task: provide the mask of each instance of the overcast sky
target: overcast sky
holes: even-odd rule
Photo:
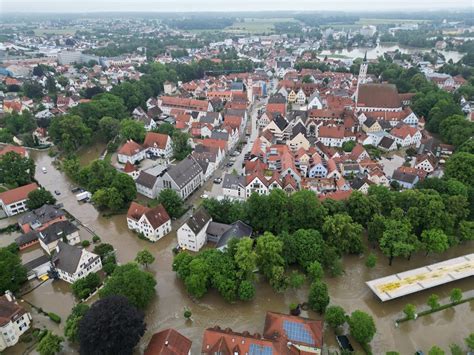
[[[410,10],[418,9],[431,10],[465,8],[473,8],[473,0],[397,0],[393,1],[379,0],[271,0],[239,0],[235,1],[225,0],[0,0],[0,13],[13,12],[31,13],[46,12],[84,12],[137,11],[141,12],[198,11],[243,11],[282,10],[326,10],[355,11]]]

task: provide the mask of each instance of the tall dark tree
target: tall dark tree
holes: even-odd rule
[[[94,303],[81,320],[79,326],[79,330],[80,354],[89,355],[124,354],[132,354],[136,345],[146,330],[143,313],[135,307],[123,296],[109,296]]]

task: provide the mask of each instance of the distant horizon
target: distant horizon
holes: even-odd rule
[[[387,4],[378,0],[366,0],[358,2],[347,0],[333,0],[329,2],[317,0],[294,0],[289,6],[288,2],[267,0],[254,1],[250,0],[241,0],[231,5],[215,0],[205,0],[198,3],[191,0],[139,0],[135,1],[125,0],[84,0],[80,1],[70,0],[65,0],[60,3],[52,0],[2,0],[0,6],[0,16],[7,14],[32,15],[57,14],[86,14],[109,13],[199,13],[272,12],[299,12],[303,11],[310,12],[349,12],[358,13],[403,12],[423,11],[428,13],[442,11],[470,11],[474,12],[474,7],[471,0],[400,0],[396,3]]]

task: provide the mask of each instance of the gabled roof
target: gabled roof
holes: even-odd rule
[[[168,141],[169,137],[168,135],[154,132],[148,132],[145,137],[144,144],[145,147],[148,148],[153,147],[161,149],[165,149]]]
[[[155,207],[150,209],[149,210],[145,212],[145,216],[150,223],[153,228],[156,229],[170,220],[170,218],[166,210],[162,204],[160,204]]]
[[[398,108],[402,107],[402,105],[396,86],[392,84],[362,84],[359,88],[357,105],[361,107],[389,108]]]
[[[119,149],[118,154],[129,156],[132,156],[138,153],[143,150],[142,146],[132,140],[129,140]]]
[[[2,295],[0,298],[0,326],[3,326],[16,319],[22,315],[26,313],[26,310],[22,307],[18,305],[16,301],[10,301],[7,297],[7,295]]]
[[[142,170],[136,180],[136,184],[138,184],[146,187],[151,189],[155,185],[157,178],[156,176],[150,174],[145,171]]]
[[[147,207],[132,201],[127,213],[127,218],[131,218],[137,221],[141,218],[141,216],[151,209]]]
[[[83,249],[73,246],[63,242],[63,241],[59,240],[58,243],[59,252],[56,255],[56,261],[55,263],[57,268],[66,272],[70,274],[74,274],[78,267],[83,251]]]
[[[64,216],[66,214],[62,210],[51,205],[46,204],[41,207],[34,210],[24,215],[19,218],[18,223],[21,225],[33,223],[37,223],[44,224],[57,218]]]
[[[28,199],[27,198],[29,193],[39,188],[39,186],[35,183],[31,183],[27,185],[26,185],[10,190],[0,193],[0,200],[2,200],[5,205],[9,205],[15,202],[17,202]]]
[[[187,184],[198,175],[203,172],[202,168],[193,156],[190,155],[184,159],[176,164],[170,167],[167,172],[168,176],[181,188]]]
[[[40,232],[40,237],[43,242],[47,244],[58,240],[62,240],[62,238],[67,236],[79,230],[78,228],[69,221],[59,221],[49,226]]]
[[[184,336],[176,330],[170,328],[154,334],[151,339],[143,355],[188,355],[191,349],[192,341]]]
[[[191,217],[190,216],[186,222],[185,222],[189,227],[195,234],[199,233],[204,227],[211,219],[211,217],[204,208],[199,208]]]

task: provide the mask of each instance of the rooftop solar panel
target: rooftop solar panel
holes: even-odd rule
[[[283,327],[289,340],[294,341],[300,342],[309,345],[313,345],[314,341],[313,337],[309,331],[305,329],[304,324],[293,322],[284,319]]]
[[[272,355],[273,353],[273,352],[272,348],[268,346],[264,346],[255,344],[251,344],[249,348],[249,355]]]

